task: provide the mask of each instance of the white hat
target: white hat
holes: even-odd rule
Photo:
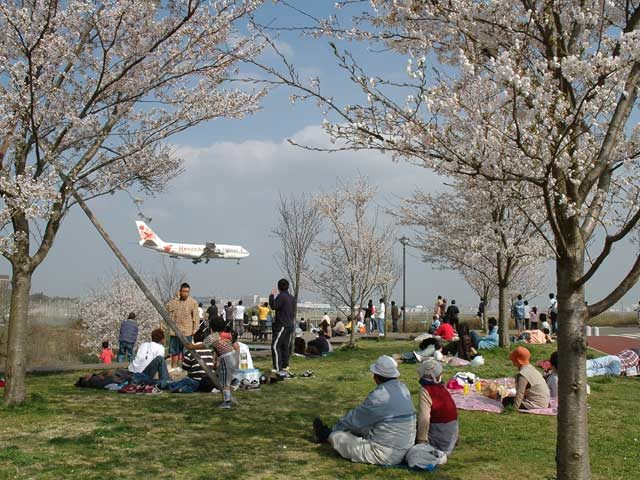
[[[430,377],[434,380],[436,380],[441,376],[443,369],[442,363],[438,361],[433,358],[426,358],[420,365],[417,370],[421,378],[422,377]]]
[[[391,357],[386,355],[382,355],[377,359],[376,363],[370,366],[370,371],[373,373],[386,378],[397,378],[401,375],[397,368],[397,364],[395,360]]]

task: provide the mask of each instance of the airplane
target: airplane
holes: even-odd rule
[[[239,261],[249,256],[249,252],[243,247],[235,245],[226,245],[209,242],[203,245],[178,243],[170,243],[164,242],[144,221],[136,221],[136,224],[140,238],[139,245],[163,254],[168,255],[172,258],[182,258],[191,259],[195,265],[203,261],[207,263],[212,259],[231,259]]]

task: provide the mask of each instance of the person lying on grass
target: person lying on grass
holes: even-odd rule
[[[315,418],[313,423],[314,433],[313,438],[316,443],[329,443],[341,456],[354,462],[382,465],[394,465],[402,462],[407,451],[414,445],[416,434],[416,415],[410,393],[406,385],[398,380],[400,373],[397,368],[397,364],[390,356],[382,355],[370,368],[377,387],[370,393],[362,404],[349,412],[331,429],[322,422],[320,418]]]
[[[191,343],[186,345],[187,350],[195,350],[203,348],[211,348],[217,358],[217,371],[222,389],[223,401],[218,408],[231,408],[232,404],[231,387],[231,383],[234,371],[238,368],[238,354],[240,347],[234,338],[230,339],[225,335],[221,335],[220,332],[211,332],[202,342],[197,344]]]
[[[518,372],[515,377],[516,391],[514,396],[505,397],[502,402],[504,406],[512,405],[517,409],[533,409],[548,408],[550,400],[550,393],[549,388],[542,375],[536,368],[529,363],[530,355],[529,350],[521,346],[517,346],[510,354],[510,358],[514,366],[518,367]]]
[[[416,443],[427,443],[449,455],[455,447],[458,437],[458,421],[457,408],[451,395],[442,383],[441,378],[443,368],[441,363],[434,358],[427,358],[418,366],[419,382],[422,387],[419,397],[419,407]]]
[[[608,375],[613,376],[623,375],[632,376],[637,376],[639,373],[640,349],[626,349],[614,355],[609,355],[587,360],[586,363],[586,373],[587,377],[600,376],[604,376]]]

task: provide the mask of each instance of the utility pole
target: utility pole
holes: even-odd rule
[[[409,242],[409,239],[403,235],[399,240],[403,247],[403,290],[402,323],[402,328],[403,334],[406,330],[406,247]]]

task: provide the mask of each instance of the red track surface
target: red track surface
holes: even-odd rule
[[[592,336],[587,338],[587,343],[589,347],[607,354],[614,355],[625,349],[632,348],[640,348],[640,340],[633,338],[618,336]]]

